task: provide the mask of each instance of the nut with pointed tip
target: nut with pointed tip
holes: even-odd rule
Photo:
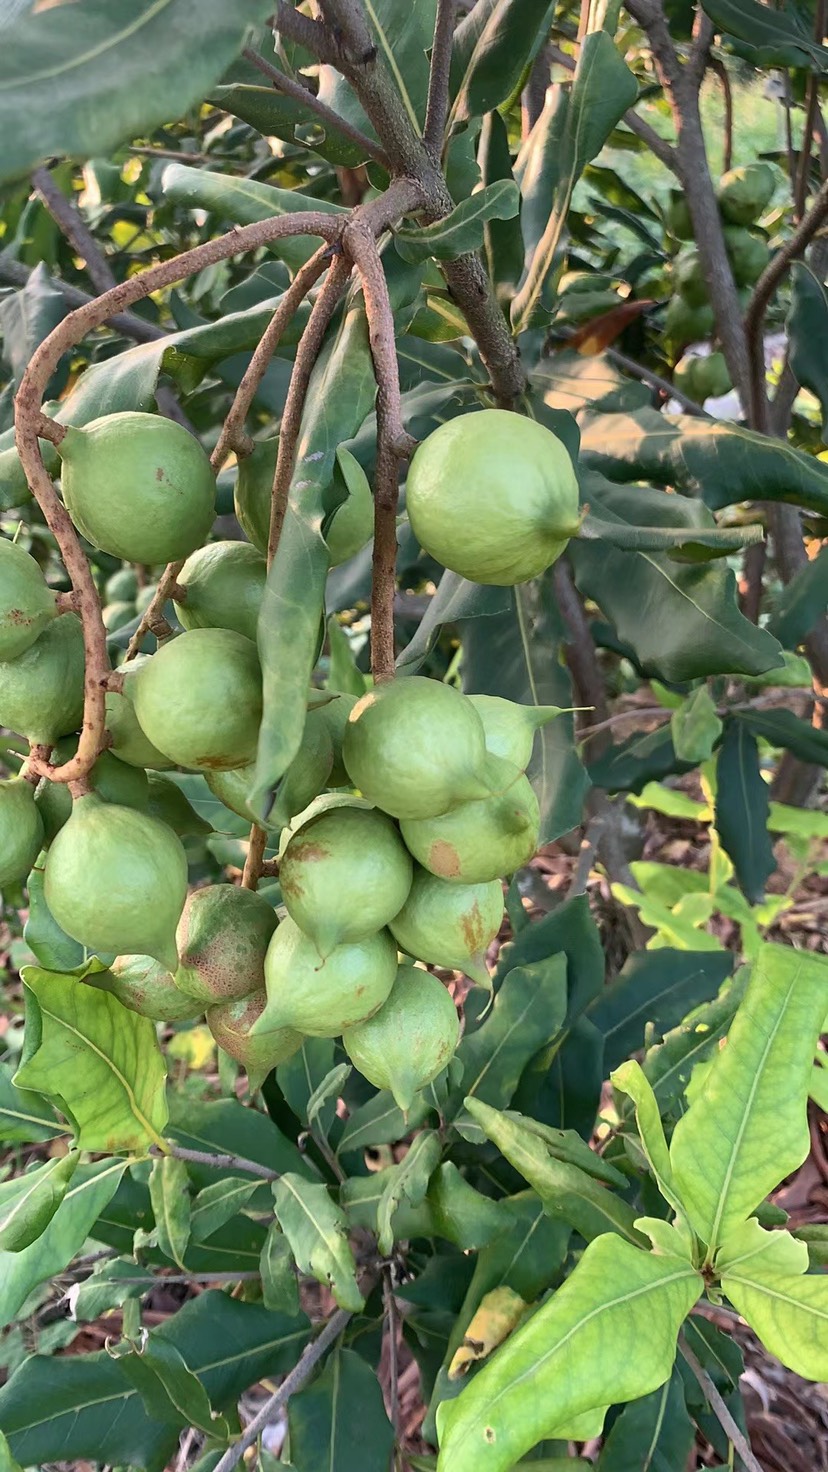
[[[25,880],[36,860],[44,840],[44,830],[41,815],[36,804],[34,787],[20,776],[0,781],[0,833],[2,840],[0,847],[0,887]]]
[[[162,646],[129,677],[129,690],[140,726],[152,744],[180,766],[202,770],[227,770],[249,764],[255,756],[262,709],[261,673],[255,644],[233,630],[206,628],[183,633]]]
[[[39,565],[25,549],[5,539],[0,539],[0,660],[7,661],[14,660],[32,645],[50,621],[57,616],[56,595],[47,585]]]
[[[277,925],[276,913],[264,898],[251,890],[224,883],[207,886],[189,893],[177,930],[179,965],[174,982],[181,991],[207,1005],[240,998],[264,989],[264,957]]]
[[[182,567],[177,582],[187,592],[183,602],[173,601],[180,622],[186,630],[201,628],[223,628],[233,630],[256,643],[258,615],[264,592],[267,574],[266,561],[260,552],[248,543],[235,541],[221,541],[209,543],[193,552]]]
[[[408,954],[425,962],[461,971],[482,987],[491,990],[491,981],[485,963],[487,949],[499,930],[504,910],[502,886],[498,880],[479,884],[459,884],[442,879],[416,868],[409,898],[389,927],[400,948]]]
[[[419,1091],[435,1079],[449,1063],[456,1049],[459,1036],[459,1025],[455,1006],[445,986],[430,973],[412,965],[402,964],[398,969],[390,995],[382,1007],[369,1019],[344,1031],[342,1040],[346,1053],[360,1073],[377,1088],[390,1090],[398,1106],[407,1114]]]
[[[90,974],[84,979],[89,983],[109,992],[131,1011],[156,1021],[175,1022],[194,1021],[204,1009],[189,996],[178,989],[172,976],[160,962],[149,956],[141,955],[118,956],[108,970]]]
[[[32,743],[52,746],[62,737],[78,729],[83,717],[84,671],[84,648],[81,622],[74,613],[66,613],[51,621],[31,646],[14,660],[0,663],[0,724],[28,739]]]
[[[413,676],[379,685],[359,700],[349,715],[343,743],[343,760],[353,783],[376,807],[397,818],[426,818],[440,815],[459,802],[484,797],[505,789],[514,778],[513,767],[487,752],[483,722],[469,699],[451,687],[423,677]]]
[[[266,995],[263,989],[244,998],[232,1000],[210,1007],[206,1014],[206,1022],[218,1046],[245,1069],[251,1089],[259,1087],[270,1071],[298,1051],[303,1041],[302,1035],[291,1028],[274,1029],[261,1036],[255,1036],[254,1029],[266,1006]]]
[[[62,462],[62,488],[64,503],[75,526],[92,545],[126,561],[149,565],[163,564],[184,558],[205,541],[215,516],[215,478],[207,455],[197,440],[182,426],[159,415],[129,411],[101,417],[81,427],[68,427],[57,450]]]
[[[129,808],[104,802],[96,793],[90,793],[74,800],[72,814],[52,843],[45,866],[44,895],[51,914],[68,935],[95,953],[151,955],[173,974],[179,965],[174,935],[187,893],[187,859],[180,840],[163,822]]]
[[[528,706],[496,696],[484,695],[468,695],[469,699],[477,711],[483,724],[487,751],[510,762],[523,773],[531,760],[536,732],[558,716],[572,712],[568,709],[550,705]]]
[[[557,560],[579,527],[579,487],[571,459],[563,442],[542,424],[509,410],[487,409],[449,419],[424,440],[413,457],[407,479],[406,504],[413,533],[423,548],[445,567],[476,583],[511,586],[538,576]]]
[[[292,833],[281,858],[279,877],[282,896],[290,916],[313,942],[323,960],[339,945],[364,939],[385,927],[402,908],[411,886],[414,865],[394,823],[388,816],[355,800],[315,814]]]
[[[270,943],[265,962],[267,1006],[255,1028],[256,1037],[286,1027],[292,1027],[308,1036],[331,1037],[339,1035],[345,1028],[368,1017],[380,1007],[390,992],[397,966],[396,947],[388,931],[383,930],[360,941],[337,946],[322,962],[313,943],[288,916],[279,926]]]
[[[511,786],[501,795],[459,805],[437,818],[402,822],[401,829],[406,845],[417,861],[432,874],[453,883],[484,883],[514,872],[530,861],[536,852],[540,826],[539,803],[527,778],[520,774]]]

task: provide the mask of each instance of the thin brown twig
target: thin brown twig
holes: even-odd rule
[[[287,510],[291,482],[295,466],[303,410],[311,375],[327,329],[351,273],[351,262],[340,254],[334,260],[318,295],[298,348],[280,425],[279,444],[271,500],[271,511],[267,553],[268,569],[272,565],[278,546]]]
[[[351,1311],[339,1309],[328,1321],[317,1338],[307,1346],[294,1370],[286,1377],[278,1391],[272,1395],[245,1429],[238,1441],[222,1456],[215,1468],[215,1472],[232,1472],[247,1451],[257,1440],[260,1434],[287,1402],[289,1398],[307,1382],[318,1362],[343,1331],[352,1317]]]
[[[275,1181],[279,1179],[279,1173],[251,1159],[230,1153],[202,1151],[179,1145],[168,1140],[166,1142],[167,1153],[176,1158],[217,1169],[235,1170],[256,1176],[268,1181]],[[161,1153],[153,1148],[150,1152],[153,1156]]]
[[[763,1472],[761,1465],[753,1453],[748,1442],[711,1378],[699,1361],[682,1333],[679,1337],[679,1349],[734,1449],[742,1461],[747,1472]]]
[[[390,164],[387,156],[380,144],[331,108],[305,86],[289,77],[251,48],[244,48],[242,56],[270,80],[275,89],[312,110],[322,122],[351,140],[362,150],[367,158],[372,158],[383,168],[390,172]]]
[[[430,63],[428,91],[423,136],[423,142],[435,161],[439,163],[448,112],[451,58],[456,8],[456,0],[438,0],[436,12]]]
[[[323,272],[330,257],[331,248],[326,242],[297,272],[293,280],[281,299],[254,353],[237,390],[211,458],[213,469],[217,474],[232,451],[248,453],[250,448],[244,445],[244,425],[254,398],[286,328],[303,300]]]
[[[828,180],[825,180],[799,225],[790,238],[774,256],[757,281],[745,314],[744,325],[751,367],[751,421],[754,427],[765,433],[769,431],[769,410],[765,379],[763,327],[766,310],[775,291],[793,261],[800,256],[828,218]]]
[[[241,883],[242,888],[257,891],[267,838],[266,830],[254,823],[251,827],[248,846],[248,850],[245,860]]]
[[[49,212],[84,263],[89,277],[98,293],[106,292],[118,283],[100,247],[86,225],[79,211],[71,200],[65,196],[47,167],[40,167],[32,173],[32,184]]]
[[[257,248],[283,236],[315,235],[331,242],[342,228],[336,217],[312,211],[276,217],[234,230],[126,280],[67,316],[33,353],[15,399],[15,442],[27,482],[58,544],[67,571],[80,602],[85,652],[84,717],[76,754],[57,768],[44,763],[39,774],[64,783],[84,777],[102,750],[105,716],[106,680],[110,667],[98,593],[91,570],[71,521],[56,492],[41,456],[39,437],[44,437],[59,445],[66,431],[62,425],[43,416],[41,405],[45,389],[63,354],[89,331],[107,322],[110,316],[148,295],[234,254]]]

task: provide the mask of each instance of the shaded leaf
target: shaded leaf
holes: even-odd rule
[[[687,1464],[695,1439],[695,1431],[687,1412],[680,1373],[674,1369],[672,1376],[660,1389],[624,1407],[605,1440],[597,1465],[597,1472],[674,1472]]]
[[[431,257],[441,260],[449,260],[482,248],[484,237],[484,227],[490,220],[511,220],[518,214],[519,196],[514,180],[499,180],[477,191],[458,205],[447,217],[430,225],[400,228],[395,235],[396,248],[405,260],[417,264]]]
[[[460,1472],[505,1472],[543,1437],[569,1438],[576,1426],[578,1438],[600,1431],[606,1410],[609,1385],[616,1401],[634,1400],[655,1390],[670,1377],[680,1325],[703,1290],[701,1275],[674,1259],[660,1259],[609,1235],[592,1242],[564,1286],[519,1329],[467,1387],[462,1396],[439,1412],[440,1454],[437,1468]]]
[[[167,1123],[166,1073],[153,1022],[123,1007],[114,996],[71,977],[27,966],[22,972],[27,998],[27,1053],[14,1082],[44,1092],[74,1122],[79,1148],[92,1151],[145,1150],[150,1144],[163,1145],[161,1134]]]
[[[394,1432],[386,1414],[379,1382],[373,1368],[353,1350],[336,1348],[329,1357],[322,1372],[312,1384],[293,1395],[288,1403],[288,1423],[292,1462],[300,1469],[326,1468],[326,1472],[386,1472],[394,1440]]]
[[[67,1132],[66,1128],[55,1120],[54,1112],[42,1096],[32,1091],[18,1089],[11,1080],[16,1068],[8,1063],[0,1063],[0,1139],[7,1143],[31,1143],[42,1140],[47,1140]]]
[[[59,14],[24,14],[4,28],[0,82],[2,126],[6,141],[0,178],[5,181],[19,178],[55,154],[83,158],[107,155],[127,138],[149,135],[156,126],[169,120],[171,95],[179,116],[200,101],[242,47],[248,26],[267,17],[267,0],[244,0],[229,10],[220,0],[82,0],[81,8]],[[197,27],[200,43],[194,52],[190,38]]]
[[[578,63],[571,85],[551,88],[543,111],[519,154],[516,171],[523,197],[522,222],[527,263],[527,274],[512,304],[511,316],[514,332],[522,332],[543,316],[544,294],[556,264],[574,187],[585,167],[598,154],[621,117],[637,98],[638,86],[608,31],[600,30],[587,35],[580,46]]]
[[[726,1047],[716,1055],[688,1113],[677,1124],[670,1151],[675,1183],[693,1228],[712,1252],[807,1155],[809,1144],[806,1104],[813,1055],[824,1014],[828,965],[823,957],[767,943],[760,949],[746,992],[730,1031]]]
[[[365,1302],[357,1286],[355,1260],[347,1238],[347,1221],[344,1214],[332,1199],[325,1185],[311,1185],[304,1178],[288,1173],[273,1186],[278,1221],[289,1243],[298,1267],[329,1287],[340,1307],[358,1312]]]
[[[289,1243],[277,1223],[273,1222],[269,1227],[267,1237],[260,1256],[260,1267],[263,1301],[269,1310],[291,1314],[299,1313],[299,1292],[293,1256]]]
[[[174,1097],[172,1103],[172,1124],[168,1134],[176,1143],[211,1153],[227,1153],[240,1155],[277,1171],[313,1171],[306,1159],[266,1115],[243,1105],[233,1098],[207,1102],[188,1098]],[[195,1186],[199,1188],[221,1179],[234,1179],[234,1170],[188,1162],[188,1173]]]
[[[451,63],[452,122],[491,112],[513,95],[547,34],[555,5],[527,0],[484,0],[461,19],[454,33]]]
[[[266,136],[275,136],[290,142],[303,142],[322,158],[335,165],[352,168],[365,161],[366,151],[328,121],[321,127],[319,115],[309,107],[269,86],[235,83],[212,87],[211,99],[218,107],[240,118]],[[306,135],[301,138],[299,130]]]
[[[189,1209],[190,1235],[194,1242],[204,1241],[227,1222],[233,1219],[247,1204],[254,1192],[260,1189],[256,1180],[249,1177],[230,1177],[207,1186],[197,1194]]]
[[[457,1092],[467,1110],[470,1096],[498,1107],[504,1107],[510,1102],[525,1066],[539,1049],[550,1042],[562,1025],[566,1012],[566,956],[560,953],[539,962],[510,969],[497,992],[487,1016],[476,1030],[465,1035],[455,1054],[463,1071]],[[453,1121],[464,1137],[479,1140],[481,1131],[462,1113]]]
[[[505,613],[509,610],[512,601],[510,590],[471,583],[456,573],[447,570],[443,574],[433,597],[410,642],[397,658],[396,664],[400,674],[415,673],[433,645],[443,626],[447,624]]]
[[[757,741],[742,722],[729,720],[725,723],[724,736],[717,758],[716,775],[715,826],[725,850],[732,861],[740,887],[751,904],[760,903],[764,896],[766,882],[777,866],[768,829],[770,788],[762,777]]]
[[[823,546],[811,561],[798,572],[780,593],[768,622],[768,628],[786,649],[793,649],[802,642],[828,607],[828,547]]]
[[[78,1163],[78,1153],[73,1151],[62,1157],[58,1156],[0,1184],[0,1251],[17,1252],[29,1246],[39,1238],[63,1200]]]
[[[828,761],[828,733],[795,715],[792,710],[780,709],[753,709],[737,712],[734,718],[756,736],[763,738],[775,746],[786,748],[803,761],[823,765]]]
[[[722,32],[737,39],[740,44],[735,48],[757,66],[773,65],[825,72],[828,68],[828,49],[813,39],[811,28],[794,6],[783,6],[778,10],[770,10],[755,0],[705,0],[703,8]]]
[[[528,1181],[541,1199],[548,1214],[573,1228],[588,1241],[607,1233],[619,1233],[633,1243],[643,1244],[645,1239],[634,1227],[636,1211],[579,1167],[556,1157],[545,1142],[521,1116],[501,1112],[475,1100],[468,1100],[467,1107],[481,1129],[515,1169]]]
[[[104,1160],[78,1168],[62,1201],[43,1232],[31,1245],[21,1251],[0,1253],[0,1328],[12,1321],[34,1288],[63,1271],[71,1260],[81,1249],[102,1211],[113,1195],[125,1168],[125,1161]],[[3,1419],[5,1430],[11,1430]]]
[[[828,328],[828,298],[824,286],[804,262],[794,261],[791,268],[791,300],[786,324],[789,336],[789,360],[791,369],[799,384],[813,393],[820,403],[823,419],[822,437],[824,441],[828,427],[828,351],[826,347],[826,332]],[[822,48],[825,52],[825,58],[828,62],[828,48]],[[777,11],[772,19],[777,20],[780,15]]]
[[[663,724],[654,730],[633,733],[624,740],[608,746],[596,760],[589,762],[587,770],[593,785],[604,788],[611,792],[627,792],[638,793],[649,784],[662,778],[690,770],[694,763],[682,762],[676,754],[669,725]],[[588,744],[585,751],[588,757],[589,748]]]
[[[159,1336],[147,1335],[140,1347],[121,1357],[120,1363],[126,1377],[136,1385],[149,1415],[164,1420],[172,1418],[163,1412],[165,1400],[177,1412],[182,1426],[194,1426],[208,1435],[226,1442],[230,1439],[230,1429],[225,1419],[213,1411],[209,1398],[201,1382],[189,1368],[175,1345]]]
[[[551,571],[538,580],[513,589],[511,611],[464,624],[462,631],[463,659],[462,674],[465,693],[494,694],[525,704],[554,704],[566,711],[574,706],[572,683],[560,653],[565,633],[555,598]],[[540,844],[551,842],[580,823],[588,779],[573,744],[573,716],[565,714],[544,726],[538,734],[527,774],[537,796],[541,813]]]
[[[828,465],[782,441],[761,435],[738,424],[684,416],[667,416],[649,407],[610,416],[586,412],[580,419],[583,460],[609,479],[623,483],[639,479],[699,496],[712,512],[746,500],[746,492],[751,500],[780,501],[806,507],[822,515],[828,514]]]
[[[588,512],[583,521],[578,535],[581,540],[601,542],[623,551],[643,551],[666,552],[681,561],[703,561],[728,554],[763,540],[763,530],[758,524],[741,527],[715,527],[694,529],[677,527],[641,526],[616,519],[606,519]]]
[[[732,970],[734,957],[728,952],[691,952],[665,948],[655,951],[631,953],[615,981],[605,990],[590,1009],[590,1019],[603,1035],[605,1042],[605,1068],[609,1073],[642,1047],[648,1025],[663,1033],[683,1020],[692,1008],[715,997]]]
[[[722,722],[716,714],[716,709],[706,686],[700,686],[675,709],[671,718],[670,727],[674,748],[679,759],[697,764],[708,760],[723,729]]]
[[[23,930],[24,940],[43,968],[60,972],[66,972],[82,966],[88,958],[84,947],[65,933],[54,918],[46,903],[44,892],[44,875],[42,869],[36,868],[31,871],[27,883],[29,902],[29,912]]]

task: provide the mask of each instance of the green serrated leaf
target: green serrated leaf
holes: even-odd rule
[[[701,1275],[674,1259],[657,1258],[608,1234],[591,1243],[565,1285],[514,1334],[456,1401],[442,1407],[437,1416],[440,1436],[439,1472],[505,1472],[540,1440],[547,1437],[568,1438],[577,1424],[582,1439],[588,1419],[591,1436],[601,1429],[610,1384],[614,1401],[631,1401],[654,1391],[671,1376],[679,1328],[703,1289]]]
[[[166,1073],[153,1022],[124,1008],[114,997],[71,976],[49,972],[36,967],[24,967],[22,975],[27,995],[27,1028],[30,1014],[36,1017],[37,1046],[17,1071],[15,1083],[38,1090],[54,1100],[76,1125],[78,1148],[95,1151],[143,1151],[151,1144],[163,1146],[162,1132],[167,1122]]]
[[[153,1163],[149,1179],[149,1189],[159,1249],[184,1270],[184,1256],[191,1235],[189,1180],[186,1162],[169,1155],[164,1155]]]
[[[760,949],[744,998],[732,1025],[725,1048],[715,1056],[697,1098],[677,1125],[669,1148],[675,1184],[691,1225],[712,1254],[735,1227],[745,1220],[776,1185],[805,1159],[810,1145],[806,1108],[812,1060],[824,1014],[828,963],[823,957],[768,943]]]
[[[519,208],[519,196],[517,185],[511,180],[499,180],[477,191],[458,205],[446,218],[427,226],[402,228],[395,233],[395,241],[398,251],[406,261],[417,264],[431,257],[441,260],[450,260],[481,248],[484,240],[484,227],[490,220],[509,220],[517,215]]]
[[[59,1156],[24,1173],[0,1184],[0,1251],[17,1252],[29,1246],[39,1238],[54,1215],[65,1196],[79,1159],[78,1153],[73,1151],[63,1157]]]
[[[300,1176],[288,1172],[273,1187],[278,1221],[288,1241],[300,1271],[310,1274],[329,1288],[339,1306],[357,1313],[365,1303],[357,1285],[355,1260],[347,1238],[347,1220],[343,1212],[334,1202],[325,1186],[311,1184]]]

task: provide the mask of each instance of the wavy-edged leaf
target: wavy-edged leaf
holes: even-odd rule
[[[128,138],[151,133],[156,126],[169,121],[172,98],[178,116],[199,102],[242,48],[248,27],[267,18],[267,0],[243,0],[229,8],[220,0],[80,0],[70,12],[24,14],[4,27],[0,77],[0,121],[5,141],[0,177],[3,182],[19,178],[55,154],[79,159],[107,155]],[[200,42],[194,49],[191,36],[197,32]]]
[[[688,1113],[678,1122],[669,1148],[675,1184],[693,1228],[712,1253],[734,1227],[746,1219],[775,1186],[802,1163],[808,1152],[807,1095],[813,1056],[824,1015],[828,960],[773,943],[762,946],[724,1049],[717,1054]]]
[[[393,1179],[388,1182],[382,1192],[377,1209],[378,1240],[380,1251],[386,1255],[392,1251],[394,1240],[392,1221],[395,1212],[404,1202],[413,1207],[419,1206],[425,1198],[431,1178],[439,1162],[442,1151],[442,1145],[437,1132],[422,1131],[415,1138],[402,1161],[392,1169]]]
[[[115,997],[74,977],[26,966],[22,973],[27,999],[27,1055],[15,1077],[15,1083],[44,1092],[74,1122],[79,1149],[98,1151],[142,1151],[152,1144],[163,1146],[162,1133],[167,1122],[166,1073],[153,1022],[123,1007]]]
[[[555,598],[551,570],[538,580],[513,588],[510,612],[466,622],[462,630],[463,657],[462,674],[465,693],[498,695],[525,704],[555,704],[565,711],[576,705],[568,670],[559,656],[565,633]],[[551,842],[580,823],[584,798],[589,782],[574,745],[572,716],[565,714],[546,724],[538,733],[527,774],[537,796],[541,815],[540,844]]]
[[[668,416],[648,407],[629,413],[609,415],[587,412],[580,417],[582,454],[585,462],[609,479],[623,484],[638,479],[699,496],[712,512],[748,499],[787,502],[828,516],[828,466],[784,441],[760,435],[738,424],[684,416]]]
[[[592,1241],[568,1281],[503,1346],[458,1399],[438,1412],[441,1472],[505,1472],[538,1442],[546,1437],[568,1437],[576,1424],[584,1435],[587,1417],[591,1436],[602,1427],[610,1386],[613,1401],[631,1401],[654,1391],[671,1376],[680,1326],[702,1291],[702,1277],[688,1265],[648,1254],[611,1235]]]
[[[727,720],[725,724],[723,740],[718,753],[716,771],[715,826],[723,846],[732,861],[740,888],[750,904],[760,903],[764,896],[766,882],[777,866],[768,829],[770,789],[762,777],[757,740],[741,721]]]
[[[356,1282],[356,1267],[353,1253],[347,1239],[347,1219],[324,1185],[312,1185],[302,1177],[287,1173],[273,1187],[278,1221],[289,1243],[300,1271],[310,1274],[329,1288],[340,1307],[358,1312],[365,1302]]]
[[[374,1369],[355,1351],[337,1347],[330,1355],[321,1373],[312,1385],[292,1396],[288,1404],[288,1424],[292,1459],[297,1466],[334,1472],[383,1472],[388,1464],[394,1440],[394,1432],[385,1410],[381,1389]]]
[[[807,1379],[823,1381],[828,1377],[828,1279],[823,1274],[802,1276],[771,1272],[748,1267],[725,1273],[721,1286],[739,1314],[743,1316],[768,1350],[790,1369]]]
[[[639,87],[608,31],[600,30],[587,35],[581,43],[577,67],[570,87],[551,88],[547,102],[518,157],[516,172],[524,202],[521,215],[528,270],[510,309],[515,332],[521,332],[545,316],[545,295],[561,250],[563,233],[574,187],[585,167],[598,154],[625,111],[635,103]]]
[[[484,238],[484,227],[491,220],[511,220],[518,214],[519,198],[517,186],[512,180],[499,180],[479,190],[463,201],[444,219],[427,226],[401,228],[396,232],[395,243],[399,252],[405,260],[417,264],[431,257],[441,260],[449,260],[481,248]]]
[[[17,1252],[29,1246],[39,1238],[63,1200],[78,1163],[78,1152],[73,1151],[64,1156],[58,1156],[0,1184],[0,1251]]]
[[[663,552],[619,550],[606,544],[575,539],[568,547],[580,591],[598,603],[625,643],[631,646],[642,669],[669,682],[681,682],[718,673],[761,674],[783,662],[779,642],[745,618],[737,605],[735,575],[720,562],[680,564]],[[647,488],[614,486],[589,473],[581,479],[583,498],[600,497],[602,517],[617,517],[622,523],[710,528],[711,518],[701,503]]]
[[[207,1435],[225,1443],[230,1439],[230,1429],[225,1418],[213,1410],[207,1393],[199,1379],[187,1366],[179,1350],[170,1342],[158,1336],[148,1335],[142,1344],[120,1358],[120,1364],[126,1377],[135,1384],[150,1416],[157,1416],[162,1420],[172,1419],[172,1414],[177,1412],[181,1426],[194,1426]]]
[[[53,1138],[67,1132],[66,1127],[56,1121],[53,1110],[42,1096],[32,1091],[18,1089],[11,1080],[15,1070],[14,1065],[0,1062],[0,1139],[6,1143],[32,1143]]]
[[[588,1241],[607,1233],[620,1234],[632,1243],[643,1244],[646,1240],[634,1227],[636,1211],[577,1166],[557,1158],[542,1139],[519,1117],[498,1111],[474,1099],[466,1100],[466,1107],[485,1135],[532,1186],[542,1201],[548,1214],[574,1228]]]

